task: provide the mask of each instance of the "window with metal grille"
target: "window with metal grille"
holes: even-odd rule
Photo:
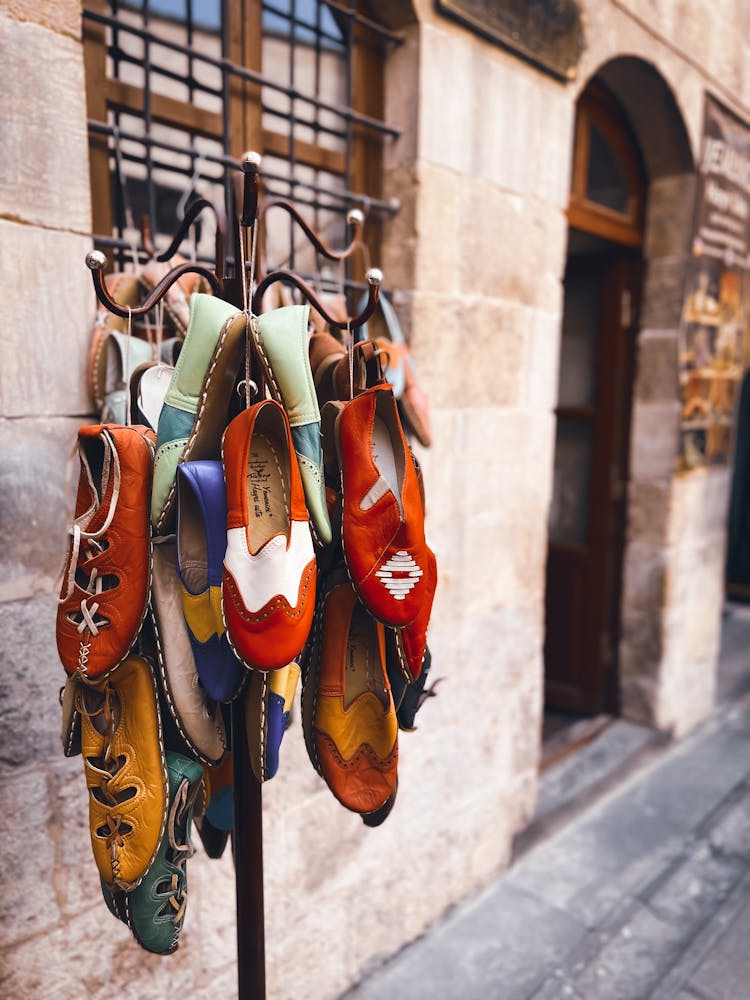
[[[163,248],[175,231],[190,197],[199,195],[228,206],[232,175],[247,148],[263,154],[262,174],[267,193],[292,199],[330,245],[344,244],[346,211],[353,206],[366,208],[365,238],[377,263],[382,221],[396,210],[382,199],[383,144],[399,134],[383,120],[383,69],[387,46],[400,42],[397,36],[371,18],[363,6],[318,0],[90,0],[83,11],[95,241],[99,246],[112,248],[121,265],[135,250],[141,217],[148,216],[155,246]],[[267,257],[271,266],[290,266],[310,276],[317,268],[304,238],[285,215],[271,221],[267,225]],[[210,259],[213,245],[209,222],[195,228],[193,252],[200,259]],[[362,261],[348,279],[361,278]]]

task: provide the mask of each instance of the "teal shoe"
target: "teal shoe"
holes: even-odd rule
[[[309,306],[294,305],[271,311],[260,316],[253,330],[254,338],[273,397],[283,405],[288,417],[306,501],[312,524],[319,543],[326,545],[333,539],[325,498],[322,446],[320,432],[320,414],[308,354],[308,322]]]
[[[191,297],[189,327],[159,416],[150,519],[157,531],[164,531],[170,523],[174,506],[176,469],[199,425],[198,407],[213,404],[211,416],[221,400],[228,404],[224,386],[212,386],[209,400],[209,376],[217,378],[217,371],[231,373],[232,383],[237,370],[231,371],[232,363],[218,365],[219,355],[232,354],[231,362],[238,360],[244,334],[244,322],[239,323],[237,329],[230,330],[232,318],[241,315],[235,307],[214,296],[196,293]],[[202,454],[194,457],[219,459],[220,455],[220,432],[215,455]],[[231,343],[231,353],[224,349]],[[224,423],[218,417],[215,423]]]
[[[186,861],[193,855],[190,836],[195,801],[199,793],[203,770],[200,764],[178,753],[167,751],[166,756],[169,784],[170,804],[165,832],[157,856],[139,886],[125,896],[124,902],[127,921],[136,940],[146,950],[160,954],[170,953],[176,950],[183,923],[187,901]],[[116,901],[110,908],[117,917],[119,908]]]

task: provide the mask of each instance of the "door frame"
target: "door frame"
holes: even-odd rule
[[[637,141],[618,102],[599,84],[593,81],[580,97],[577,110],[571,194],[568,208],[569,234],[575,230],[603,241],[595,256],[604,269],[602,303],[607,295],[618,294],[617,287],[629,290],[629,300],[622,294],[614,362],[605,356],[601,322],[597,332],[596,383],[598,394],[617,392],[619,397],[603,410],[600,403],[594,402],[588,497],[589,502],[587,548],[603,547],[603,560],[596,568],[599,585],[589,575],[585,598],[591,599],[591,619],[577,642],[585,672],[578,683],[569,684],[549,678],[546,640],[545,645],[545,703],[552,707],[589,714],[619,712],[618,650],[621,631],[621,610],[627,527],[627,488],[630,465],[630,437],[636,369],[636,345],[643,278],[643,240],[647,178]],[[616,213],[587,199],[587,177],[591,126],[599,128],[613,148],[631,193],[626,213]],[[593,255],[568,252],[565,275],[591,261]],[[545,601],[549,584],[550,553],[548,549]],[[574,557],[576,546],[569,547],[569,554]]]

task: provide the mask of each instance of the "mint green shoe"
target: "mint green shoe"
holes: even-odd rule
[[[184,919],[187,902],[186,862],[193,854],[190,836],[195,801],[199,793],[203,772],[200,764],[178,753],[166,751],[170,802],[165,832],[154,862],[138,887],[125,895],[124,899],[107,901],[111,911],[118,917],[124,904],[126,920],[135,938],[142,947],[151,952],[165,954],[176,950]]]
[[[176,469],[181,460],[187,460],[189,448],[200,427],[200,408],[209,406],[213,412],[221,400],[227,407],[232,387],[226,392],[224,385],[211,385],[209,403],[209,381],[224,381],[225,375],[233,383],[240,357],[244,340],[244,318],[234,306],[214,296],[197,293],[191,297],[189,327],[159,417],[151,505],[151,520],[156,529],[163,532],[170,525],[174,510]],[[220,458],[220,430],[215,445],[216,455],[200,454],[201,458]],[[239,317],[238,322],[233,324],[232,320]],[[223,363],[218,365],[220,355]]]
[[[325,498],[322,448],[320,430],[320,414],[308,354],[308,324],[309,306],[293,305],[271,311],[260,316],[253,328],[253,335],[273,396],[286,410],[299,467],[307,506],[318,541],[324,545],[330,543],[332,534]]]

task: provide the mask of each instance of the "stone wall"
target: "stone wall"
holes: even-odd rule
[[[743,0],[728,1],[715,19],[710,0],[691,0],[699,32],[676,0],[585,0],[586,48],[577,81],[564,86],[436,14],[430,0],[418,0],[402,46],[388,58],[386,117],[405,131],[388,150],[386,195],[399,195],[403,210],[389,228],[382,263],[433,407],[435,447],[421,454],[427,484],[430,536],[439,558],[440,580],[430,638],[441,695],[423,707],[417,733],[402,735],[398,803],[385,826],[370,831],[338,805],[308,764],[298,725],[286,736],[280,774],[264,791],[266,934],[269,998],[333,998],[507,863],[514,833],[523,827],[534,805],[542,702],[546,523],[551,485],[568,184],[576,97],[589,77],[623,53],[643,59],[674,94],[693,154],[700,134],[704,89],[748,102],[750,82],[738,77],[739,33],[721,56],[732,16],[745,16]],[[90,852],[81,761],[63,759],[58,746],[60,668],[54,643],[55,577],[60,568],[66,519],[65,466],[76,428],[89,411],[83,376],[93,300],[83,257],[90,244],[86,119],[78,1],[0,3],[0,48],[4,68],[0,123],[6,152],[0,172],[0,255],[14,292],[6,297],[0,377],[0,536],[2,540],[0,717],[5,733],[0,761],[1,950],[4,997],[158,998],[175,991],[196,999],[235,993],[234,885],[231,859],[210,863],[200,850],[190,864],[190,903],[180,951],[168,959],[146,956],[104,909]],[[720,602],[727,472],[672,475],[676,436],[676,326],[691,184],[655,135],[651,148],[654,165],[646,253],[649,262],[635,398],[622,652],[624,707],[628,714],[681,733],[705,714],[711,704]]]
[[[190,865],[191,903],[184,948],[171,960],[147,955],[133,943],[128,930],[110,917],[103,903],[89,841],[87,796],[81,760],[62,757],[58,695],[64,676],[57,656],[54,631],[57,588],[72,490],[66,491],[66,465],[78,426],[90,416],[84,373],[95,300],[83,258],[92,245],[84,77],[78,0],[38,3],[8,0],[0,5],[0,58],[3,68],[0,132],[4,142],[0,173],[0,269],[5,278],[0,385],[0,723],[3,732],[0,759],[0,993],[9,1000],[100,998],[112,997],[152,1000],[175,990],[192,998],[233,994],[235,980],[234,883],[230,857],[218,864],[198,855]]]

